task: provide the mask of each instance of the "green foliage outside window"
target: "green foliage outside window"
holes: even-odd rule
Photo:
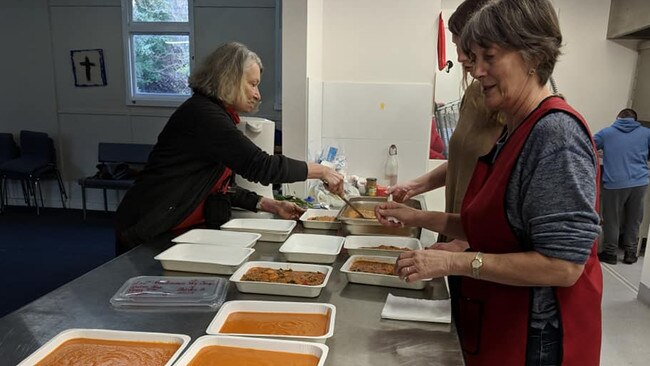
[[[135,53],[135,68],[137,93],[168,93],[190,95],[190,90],[187,84],[190,71],[189,58],[189,37],[182,36],[142,35],[138,35],[134,37]]]
[[[167,34],[149,34],[133,34],[133,45],[135,57],[135,69],[136,93],[171,94],[190,95],[190,90],[187,85],[190,70],[189,35]],[[134,22],[148,22],[152,23],[163,22],[188,22],[188,0],[132,0],[132,18]]]

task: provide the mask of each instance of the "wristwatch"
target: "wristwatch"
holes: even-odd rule
[[[480,270],[483,265],[483,255],[481,252],[477,252],[473,260],[471,261],[472,277],[477,278],[481,277],[480,276]]]
[[[256,211],[261,211],[262,208],[262,204],[263,196],[259,196],[259,198],[256,205]]]

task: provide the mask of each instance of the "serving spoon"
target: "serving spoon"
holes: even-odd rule
[[[340,198],[351,208],[358,214],[359,214],[361,218],[365,219],[369,219],[366,217],[365,217],[363,213],[355,207],[354,206],[349,200],[345,198],[344,194],[341,194],[336,196],[340,197]],[[329,186],[328,182],[324,180],[322,180],[323,183],[325,187]]]

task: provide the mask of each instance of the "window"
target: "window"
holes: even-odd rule
[[[127,78],[127,103],[131,105],[166,106],[176,106],[189,97],[191,92],[187,84],[190,73],[192,49],[192,0],[122,0],[125,67]]]

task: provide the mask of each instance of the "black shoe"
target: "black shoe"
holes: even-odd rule
[[[614,265],[617,263],[617,256],[612,254],[608,254],[604,252],[601,253],[597,255],[600,261],[601,262],[609,264]]]
[[[623,262],[627,264],[632,264],[637,262],[638,258],[634,252],[626,252],[624,256]]]

